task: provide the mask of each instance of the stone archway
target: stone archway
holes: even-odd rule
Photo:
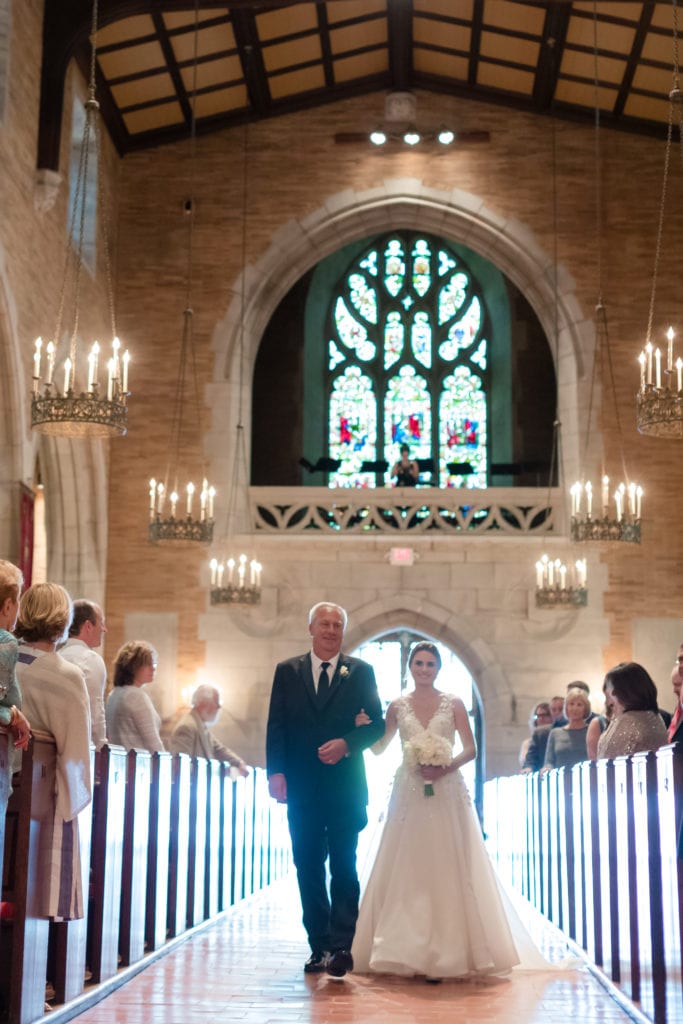
[[[563,266],[554,267],[552,257],[543,250],[529,229],[514,218],[501,216],[479,197],[457,189],[443,192],[426,186],[417,179],[385,181],[380,196],[377,189],[355,192],[349,189],[329,198],[323,206],[306,217],[283,226],[257,264],[244,268],[244,377],[242,405],[249,423],[251,412],[251,386],[254,364],[260,340],[275,309],[294,283],[318,261],[343,245],[369,233],[393,227],[432,231],[467,245],[492,262],[519,288],[533,307],[548,338],[557,336],[556,367],[565,470],[569,479],[578,474],[580,446],[579,425],[580,396],[594,342],[593,324],[586,318],[575,295],[574,282]],[[242,280],[235,282],[235,298],[215,333],[216,380],[230,383],[230,400],[237,398]],[[218,451],[218,434],[235,427],[218,414],[213,426]]]

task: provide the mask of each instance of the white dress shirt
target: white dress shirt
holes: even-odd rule
[[[318,689],[320,674],[322,670],[323,659],[318,658],[316,654],[312,650],[311,654],[312,670],[315,690],[317,694]],[[325,661],[328,665],[328,677],[331,684],[340,656],[340,651],[334,657]]]
[[[80,669],[84,677],[90,701],[91,723],[91,739],[97,751],[107,742],[104,701],[104,695],[107,677],[105,664],[100,655],[83,641],[77,638],[70,638],[65,645],[59,652],[63,658]]]

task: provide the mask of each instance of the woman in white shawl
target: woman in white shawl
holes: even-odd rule
[[[51,734],[56,744],[55,800],[52,827],[41,840],[41,911],[45,916],[57,919],[72,919],[84,916],[77,816],[92,798],[90,755],[90,714],[87,688],[81,671],[55,652],[66,637],[72,616],[72,602],[66,590],[57,584],[44,583],[31,586],[21,597],[17,633],[20,640],[17,673],[23,697],[23,706],[33,730]]]

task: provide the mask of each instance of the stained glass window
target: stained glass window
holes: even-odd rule
[[[401,444],[408,444],[411,458],[433,464],[434,474],[421,477],[420,482],[443,486],[486,487],[488,466],[488,398],[490,369],[488,355],[491,326],[480,287],[465,262],[445,241],[422,233],[395,232],[379,238],[350,263],[336,287],[328,313],[328,456],[341,461],[340,469],[329,477],[330,486],[369,486],[392,482],[388,471],[383,475],[377,464],[393,465],[399,458]],[[450,471],[448,465],[469,463],[473,471],[468,475]],[[373,472],[361,472],[362,462],[373,463]]]
[[[440,465],[439,480],[440,486],[448,486],[451,476],[463,484],[466,480],[468,486],[485,487],[487,468],[486,429],[486,396],[482,386],[482,380],[467,367],[461,365],[445,380],[439,401],[439,431]],[[457,472],[451,473],[448,467],[468,463],[474,472],[469,477]]]
[[[377,407],[372,381],[353,365],[334,379],[329,404],[329,457],[342,461],[339,471],[330,475],[329,485],[335,487],[374,485],[374,477],[360,472],[361,463],[365,460],[374,459],[377,445]]]

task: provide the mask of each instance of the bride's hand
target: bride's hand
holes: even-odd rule
[[[358,727],[371,724],[371,720],[362,707],[360,711],[355,718],[355,726]]]

